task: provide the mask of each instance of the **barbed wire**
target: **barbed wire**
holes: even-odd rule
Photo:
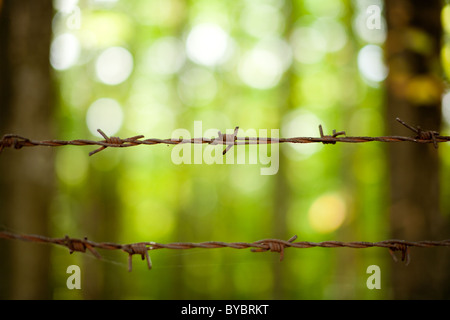
[[[149,250],[166,249],[182,250],[198,248],[205,249],[223,248],[242,249],[251,249],[252,252],[276,252],[280,254],[280,262],[284,257],[284,248],[295,248],[300,249],[317,247],[328,248],[353,248],[360,249],[377,247],[382,248],[387,248],[396,263],[398,260],[394,252],[401,251],[401,259],[407,266],[410,262],[410,247],[428,248],[437,247],[450,247],[450,239],[439,241],[420,241],[390,240],[375,242],[347,242],[335,241],[313,242],[304,241],[294,242],[298,236],[294,236],[287,241],[278,239],[267,239],[256,241],[251,243],[241,242],[228,242],[212,241],[196,243],[186,242],[178,242],[165,244],[154,242],[143,242],[127,244],[119,244],[107,242],[98,243],[89,240],[85,237],[84,239],[71,238],[67,236],[63,238],[51,238],[39,235],[34,235],[18,234],[4,231],[0,231],[0,238],[52,244],[67,247],[72,255],[73,252],[80,252],[85,253],[88,249],[97,259],[103,259],[96,249],[113,250],[121,250],[128,253],[128,271],[132,272],[132,256],[136,254],[141,256],[142,260],[146,260],[148,268],[152,269],[152,263],[149,254]]]
[[[205,249],[220,248],[249,249],[253,252],[279,252],[281,261],[284,257],[284,249],[289,247],[294,248],[310,248],[314,247],[333,248],[343,247],[350,248],[369,248],[374,247],[387,248],[396,262],[395,251],[401,251],[401,260],[408,264],[410,260],[409,247],[416,247],[427,248],[443,246],[450,247],[450,240],[436,241],[422,241],[388,240],[377,242],[347,242],[335,241],[313,242],[303,241],[295,242],[297,235],[287,241],[276,239],[265,239],[250,243],[242,242],[225,242],[213,241],[197,243],[172,243],[164,244],[153,242],[143,242],[128,244],[120,244],[104,242],[99,243],[91,241],[86,238],[82,239],[71,238],[67,236],[63,238],[51,238],[39,235],[30,235],[18,234],[4,231],[0,231],[0,238],[53,244],[67,247],[71,253],[89,251],[98,259],[102,258],[96,249],[113,250],[121,250],[129,254],[128,266],[130,272],[132,269],[132,256],[136,254],[141,255],[142,260],[146,260],[148,268],[152,269],[152,263],[148,251],[159,249],[184,249],[201,248]],[[416,137],[394,136],[368,137],[359,136],[352,136],[339,137],[346,134],[345,131],[339,131],[333,130],[333,135],[323,135],[323,126],[319,125],[320,137],[269,138],[253,137],[237,137],[239,127],[236,127],[233,134],[222,134],[219,130],[217,138],[169,139],[149,139],[141,140],[144,136],[140,135],[124,139],[116,137],[108,137],[101,129],[97,130],[106,140],[100,141],[84,140],[80,139],[67,141],[61,140],[50,140],[36,141],[14,134],[5,134],[0,142],[0,153],[6,148],[20,149],[24,147],[43,146],[54,147],[70,145],[79,146],[96,145],[101,147],[89,153],[91,156],[109,147],[130,147],[140,145],[166,144],[171,145],[186,143],[197,144],[226,145],[223,155],[236,145],[287,143],[313,143],[334,144],[338,142],[348,143],[381,142],[399,142],[432,143],[436,149],[439,143],[450,141],[450,137],[440,135],[438,131],[422,130],[419,126],[413,127],[398,118],[396,120],[409,129],[416,133]]]
[[[438,149],[438,143],[446,142],[450,141],[450,136],[441,136],[438,131],[427,130],[423,130],[420,126],[414,127],[406,123],[397,117],[396,120],[409,129],[416,133],[416,137],[398,136],[382,136],[378,137],[356,136],[346,136],[345,131],[339,131],[333,130],[333,135],[324,135],[321,124],[319,127],[320,137],[267,138],[259,137],[237,137],[239,127],[236,127],[233,134],[222,134],[219,130],[217,138],[207,138],[203,137],[199,138],[183,139],[158,139],[154,138],[142,140],[145,136],[139,135],[124,139],[117,137],[109,137],[100,129],[97,131],[103,136],[104,140],[97,141],[81,139],[71,140],[46,140],[38,141],[29,139],[16,134],[7,134],[3,136],[0,142],[0,153],[6,148],[20,149],[24,147],[31,147],[40,146],[55,147],[71,145],[76,146],[85,146],[96,145],[101,147],[89,153],[90,157],[91,156],[109,147],[117,148],[130,147],[141,145],[148,145],[165,144],[169,145],[186,144],[195,144],[226,145],[223,155],[230,150],[232,146],[237,145],[265,144],[298,143],[321,143],[325,144],[348,143],[383,142],[389,143],[396,142],[433,143],[434,147]]]

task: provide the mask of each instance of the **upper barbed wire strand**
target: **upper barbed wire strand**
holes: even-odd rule
[[[402,136],[381,136],[377,137],[359,136],[346,136],[345,130],[337,132],[333,129],[333,135],[324,135],[321,124],[319,127],[320,137],[301,137],[283,138],[261,137],[238,137],[237,134],[240,127],[236,127],[233,134],[222,134],[219,130],[218,137],[214,138],[207,138],[203,137],[199,138],[179,139],[160,139],[154,138],[144,139],[143,135],[136,136],[124,139],[117,137],[109,137],[100,129],[97,131],[106,139],[97,141],[83,139],[69,140],[43,140],[41,141],[33,140],[14,134],[5,134],[0,141],[0,153],[6,148],[11,148],[20,149],[24,147],[31,147],[40,146],[55,147],[71,145],[74,146],[87,146],[96,145],[101,147],[89,153],[91,156],[109,147],[116,148],[131,147],[141,145],[150,145],[165,144],[169,145],[186,144],[202,144],[223,145],[227,146],[223,153],[224,154],[234,145],[272,144],[291,143],[313,143],[334,144],[338,142],[343,143],[355,143],[378,142],[391,143],[395,142],[432,143],[437,148],[439,143],[450,141],[450,136],[441,136],[438,131],[427,130],[423,130],[418,126],[416,129],[398,118],[396,120],[409,129],[418,135],[414,137]]]

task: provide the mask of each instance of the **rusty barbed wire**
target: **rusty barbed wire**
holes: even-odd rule
[[[148,268],[152,269],[152,263],[148,252],[151,250],[164,249],[172,249],[179,250],[199,248],[204,249],[224,248],[241,249],[251,249],[252,252],[264,252],[268,251],[280,253],[280,261],[284,260],[284,248],[296,248],[300,249],[317,247],[328,248],[353,248],[357,249],[372,248],[376,247],[388,249],[395,262],[399,261],[394,252],[401,251],[401,259],[407,266],[410,262],[410,247],[428,248],[437,247],[450,247],[450,239],[439,241],[420,241],[390,240],[375,242],[347,242],[335,241],[313,242],[304,241],[294,242],[298,236],[294,236],[287,241],[278,239],[267,239],[256,241],[251,243],[241,242],[228,242],[212,241],[196,243],[186,242],[177,242],[164,244],[155,242],[143,242],[128,244],[120,244],[105,242],[98,243],[91,241],[86,238],[82,239],[71,238],[67,236],[63,238],[51,238],[39,235],[34,235],[18,234],[4,231],[0,231],[0,238],[52,244],[63,246],[68,248],[70,253],[77,252],[85,253],[88,249],[97,259],[103,259],[96,249],[113,250],[121,250],[128,254],[128,271],[132,272],[132,256],[136,254],[141,255],[142,260],[146,260]]]
[[[321,143],[325,144],[348,143],[382,142],[389,143],[396,142],[433,143],[434,147],[438,149],[438,143],[446,142],[450,141],[450,136],[441,136],[438,131],[428,130],[423,130],[420,126],[414,127],[397,118],[396,120],[409,129],[417,134],[415,137],[400,136],[382,136],[378,137],[356,136],[346,136],[345,131],[339,131],[333,130],[333,135],[325,135],[320,124],[319,129],[320,137],[267,138],[257,137],[237,137],[239,127],[236,127],[233,134],[222,134],[219,130],[217,138],[207,138],[203,137],[199,138],[183,139],[158,139],[154,138],[141,140],[145,137],[140,135],[124,139],[117,137],[109,137],[100,129],[97,131],[103,136],[104,140],[97,141],[81,139],[73,140],[45,140],[39,141],[33,140],[14,134],[7,134],[3,136],[0,142],[0,153],[6,148],[20,149],[24,147],[44,146],[51,147],[68,146],[66,145],[79,146],[87,146],[96,145],[101,147],[89,153],[90,157],[91,156],[109,147],[117,148],[130,147],[141,145],[148,145],[165,144],[169,145],[186,144],[194,144],[227,145],[222,154],[224,155],[235,145],[268,144],[273,144],[290,143],[294,144],[301,143]]]

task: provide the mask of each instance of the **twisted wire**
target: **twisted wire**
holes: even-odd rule
[[[96,145],[100,147],[88,154],[91,156],[109,147],[116,148],[120,148],[131,147],[141,145],[150,145],[165,144],[169,145],[186,144],[204,144],[217,145],[219,144],[227,146],[222,153],[225,154],[233,145],[250,145],[292,143],[290,144],[313,143],[333,144],[340,143],[356,143],[379,142],[387,143],[400,142],[409,142],[423,144],[433,143],[434,147],[437,148],[439,143],[450,141],[450,136],[441,136],[438,131],[428,130],[424,130],[419,127],[413,127],[398,118],[396,120],[409,129],[418,134],[414,137],[402,136],[381,136],[377,137],[359,136],[346,136],[345,131],[339,131],[333,130],[333,135],[324,135],[321,124],[319,127],[320,137],[265,138],[261,137],[237,137],[239,127],[236,127],[233,134],[222,134],[219,130],[217,138],[207,138],[203,137],[199,138],[181,139],[160,139],[154,138],[144,139],[143,135],[136,136],[124,139],[117,137],[109,137],[100,129],[97,130],[104,138],[104,140],[96,141],[83,139],[69,140],[32,140],[16,134],[5,134],[0,141],[0,153],[6,148],[20,149],[24,147],[34,147],[39,146],[56,147],[72,145],[73,146],[89,146]]]
[[[143,242],[127,244],[121,244],[106,242],[94,242],[86,238],[82,239],[72,238],[66,236],[63,238],[53,238],[37,235],[18,234],[5,231],[0,231],[0,238],[58,245],[68,248],[70,253],[77,252],[86,253],[87,248],[96,258],[101,259],[101,256],[96,249],[110,250],[121,250],[129,255],[129,271],[132,271],[132,256],[136,254],[141,255],[142,260],[146,260],[148,268],[152,269],[152,263],[148,252],[151,250],[163,249],[182,250],[199,248],[200,249],[230,248],[233,249],[251,249],[252,252],[264,252],[268,251],[280,253],[280,262],[284,258],[284,249],[289,248],[303,249],[316,247],[329,248],[348,248],[361,249],[378,247],[388,249],[395,261],[398,261],[393,252],[400,251],[402,256],[402,261],[409,265],[410,259],[409,247],[425,248],[440,247],[450,247],[450,239],[439,241],[418,241],[392,240],[387,240],[376,242],[355,241],[351,242],[332,241],[314,242],[304,241],[294,242],[298,236],[294,236],[287,241],[278,239],[264,239],[249,243],[247,242],[230,242],[212,241],[196,243],[188,242],[177,242],[164,244],[155,242]]]

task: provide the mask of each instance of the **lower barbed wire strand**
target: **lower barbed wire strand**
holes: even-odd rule
[[[152,263],[148,253],[150,250],[167,249],[179,250],[194,249],[212,249],[219,248],[242,249],[251,249],[252,252],[263,252],[268,251],[280,253],[280,260],[283,260],[284,254],[284,249],[291,247],[292,248],[302,249],[318,247],[327,248],[352,248],[357,249],[372,248],[376,247],[381,248],[388,248],[395,261],[394,251],[400,251],[402,255],[402,261],[410,262],[410,247],[426,248],[439,247],[450,247],[450,239],[439,241],[419,241],[387,240],[376,242],[368,242],[364,241],[356,242],[327,241],[319,242],[311,242],[305,241],[293,242],[297,237],[296,235],[287,241],[279,239],[266,239],[253,242],[229,242],[211,241],[195,243],[189,242],[176,242],[164,244],[155,242],[143,242],[127,244],[119,244],[108,242],[96,242],[86,239],[88,238],[80,239],[67,237],[61,238],[52,238],[39,235],[21,234],[14,233],[7,231],[0,231],[0,238],[11,240],[17,240],[40,243],[48,243],[63,246],[69,249],[71,253],[76,252],[86,253],[86,251],[90,251],[97,259],[103,259],[95,249],[112,250],[121,250],[129,254],[129,271],[133,270],[131,264],[133,255],[140,255],[142,259],[147,261],[148,269],[152,269]]]

